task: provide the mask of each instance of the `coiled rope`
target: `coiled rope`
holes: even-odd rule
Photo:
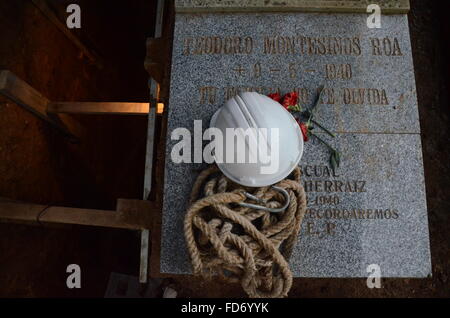
[[[186,214],[184,224],[185,237],[193,269],[194,274],[209,278],[218,275],[229,282],[240,282],[245,292],[252,298],[286,297],[292,285],[292,274],[288,262],[297,240],[301,225],[306,209],[306,197],[304,189],[300,182],[301,173],[298,166],[290,176],[275,185],[287,191],[290,199],[289,205],[284,212],[276,214],[254,208],[239,206],[240,203],[256,203],[244,194],[249,192],[270,208],[279,208],[285,205],[285,199],[281,193],[272,187],[246,188],[232,182],[221,173],[216,166],[211,166],[199,175],[193,187],[191,198],[191,205]]]

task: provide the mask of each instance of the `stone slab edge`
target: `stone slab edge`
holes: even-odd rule
[[[380,5],[383,14],[405,14],[409,12],[410,8],[409,0],[347,0],[343,1],[327,0],[233,0],[175,0],[175,7],[176,13],[180,13],[231,12],[314,12],[337,13],[367,13],[367,6],[370,4],[376,4]]]

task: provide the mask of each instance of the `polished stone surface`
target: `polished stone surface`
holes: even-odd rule
[[[171,148],[176,142],[169,139],[174,128],[185,127],[193,132],[193,121],[200,119],[206,129],[212,114],[236,91],[256,90],[266,94],[279,89],[283,94],[296,88],[300,92],[303,106],[311,106],[316,96],[316,90],[321,85],[326,86],[324,97],[317,110],[317,119],[337,134],[335,139],[325,138],[342,152],[342,165],[337,171],[337,176],[327,175],[328,151],[314,141],[306,144],[305,154],[300,164],[304,170],[310,208],[302,226],[302,234],[291,261],[292,269],[296,276],[313,277],[365,277],[368,264],[379,264],[384,277],[426,277],[431,271],[427,216],[416,93],[407,19],[405,15],[383,16],[381,29],[367,29],[365,14],[321,14],[293,13],[289,14],[186,14],[176,15],[169,115],[161,255],[161,273],[186,273],[190,270],[183,234],[183,219],[193,181],[204,164],[175,164],[170,159]]]

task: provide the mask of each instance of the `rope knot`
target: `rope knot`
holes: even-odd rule
[[[300,182],[300,168],[294,170],[292,179],[288,178],[271,187],[264,187],[253,189],[241,187],[228,179],[214,166],[202,172],[195,182],[191,195],[191,205],[186,214],[184,225],[185,236],[194,274],[210,277],[217,275],[230,282],[240,282],[243,288],[250,297],[285,297],[292,286],[292,274],[287,261],[297,240],[301,225],[306,209],[306,194]],[[204,193],[203,197],[199,198],[199,193]]]

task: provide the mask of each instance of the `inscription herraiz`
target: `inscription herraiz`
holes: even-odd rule
[[[326,165],[314,164],[300,166],[302,172],[304,189],[307,194],[308,207],[305,216],[304,234],[311,235],[321,239],[334,236],[341,233],[345,233],[350,225],[339,221],[352,221],[371,222],[379,220],[388,220],[395,221],[400,218],[400,213],[398,209],[394,208],[387,208],[371,207],[367,208],[354,206],[349,209],[348,204],[343,197],[345,195],[349,196],[360,195],[367,193],[369,187],[366,179],[347,180],[342,173],[334,171]]]

